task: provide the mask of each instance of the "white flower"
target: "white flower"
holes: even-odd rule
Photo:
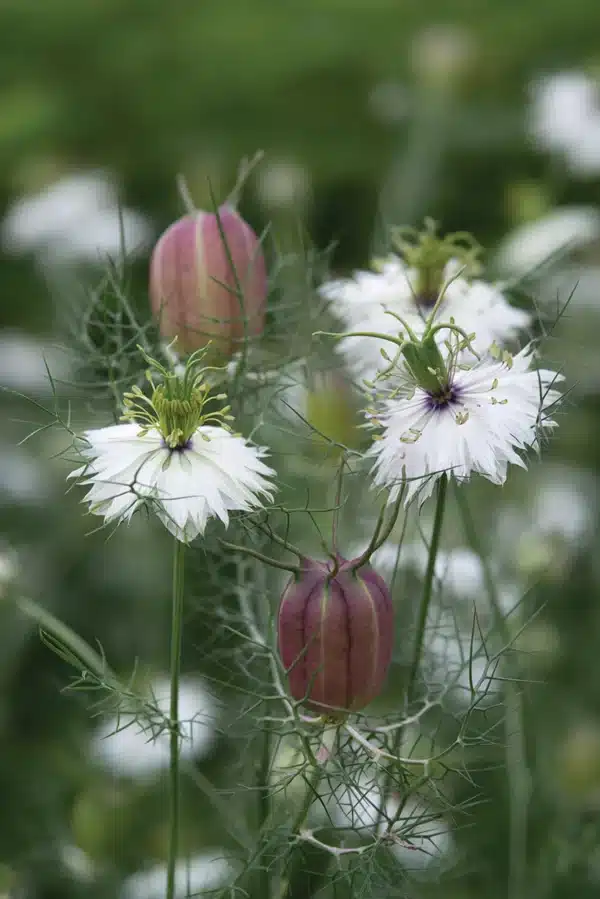
[[[205,852],[193,857],[188,861],[182,860],[177,863],[175,874],[175,899],[184,899],[207,892],[212,892],[224,886],[233,879],[235,868],[231,860],[227,858],[225,851]],[[167,865],[160,864],[130,876],[124,883],[120,894],[123,899],[164,899],[167,885]]]
[[[261,461],[266,451],[252,446],[243,439],[220,427],[200,426],[184,446],[170,449],[157,427],[145,432],[139,424],[127,423],[85,432],[87,445],[82,452],[89,462],[70,475],[83,478],[82,483],[91,487],[85,498],[92,513],[103,516],[107,522],[129,521],[134,512],[143,505],[149,503],[169,532],[182,542],[190,542],[199,534],[203,534],[209,518],[217,516],[227,527],[231,510],[247,511],[260,505],[258,495],[270,496],[273,489],[264,478],[275,473]]]
[[[357,271],[352,278],[329,282],[320,288],[321,295],[330,301],[331,311],[339,317],[348,331],[364,331],[396,336],[402,327],[394,315],[387,314],[387,310],[405,319],[417,336],[422,336],[435,299],[430,297],[427,304],[418,303],[415,293],[418,275],[416,269],[408,267],[399,257],[391,256],[382,264],[380,273]],[[483,281],[456,276],[457,264],[453,261],[446,266],[445,279],[446,284],[436,316],[439,321],[453,321],[468,334],[475,334],[473,346],[478,352],[487,349],[494,341],[503,342],[514,337],[531,322],[529,314],[510,305],[499,287]],[[336,345],[356,378],[373,378],[378,370],[384,367],[381,350],[393,358],[394,348],[390,342],[370,337],[351,337],[339,341]],[[465,358],[473,360],[473,355],[465,349]],[[448,336],[440,332],[440,342]]]
[[[573,174],[582,178],[595,177],[600,171],[600,108],[586,123],[586,126],[577,142],[573,141],[566,151],[566,158],[568,166]]]
[[[595,537],[595,526],[600,497],[600,480],[591,471],[574,469],[564,465],[547,464],[539,468],[538,476],[529,482],[528,489],[517,489],[518,503],[512,501],[496,510],[494,544],[504,560],[512,567],[516,564],[520,574],[559,578],[569,575],[571,558]]]
[[[21,448],[17,449],[13,446],[6,446],[0,441],[0,506],[15,503],[38,505],[43,504],[51,494],[52,486],[48,471],[43,466],[38,459],[34,458]]]
[[[268,165],[260,167],[257,177],[257,193],[262,204],[269,210],[276,211],[289,209],[300,210],[304,208],[310,200],[311,192],[311,180],[309,170],[301,164],[291,160],[282,159],[272,161]]]
[[[69,844],[65,844],[60,847],[59,853],[63,864],[71,877],[78,881],[90,883],[95,879],[96,872],[94,864],[90,858],[85,852],[75,845]]]
[[[576,144],[585,131],[588,123],[598,110],[598,91],[595,82],[582,71],[573,70],[560,72],[539,79],[531,86],[531,106],[529,112],[529,128],[531,136],[544,149],[555,151],[564,151]]]
[[[370,448],[368,455],[375,459],[374,480],[376,485],[390,488],[390,501],[394,501],[405,483],[407,504],[417,493],[423,498],[431,494],[435,481],[445,472],[460,482],[467,480],[474,471],[496,484],[504,483],[509,462],[526,468],[519,451],[538,446],[538,436],[541,429],[556,426],[546,413],[561,395],[551,387],[562,377],[549,370],[530,370],[531,348],[525,348],[508,363],[488,357],[468,368],[450,368],[443,392],[430,392],[408,380],[394,394],[393,398],[384,401],[375,419],[383,428],[383,434]]]
[[[223,393],[213,397],[201,363],[206,353],[206,347],[189,356],[182,372],[167,369],[147,356],[150,367],[146,375],[153,389],[151,396],[146,396],[138,386],[124,395],[125,423],[84,433],[86,444],[82,451],[86,464],[71,474],[90,488],[86,498],[92,513],[103,516],[107,522],[128,521],[141,505],[150,505],[168,530],[180,541],[189,542],[204,532],[208,519],[217,516],[227,527],[230,511],[247,511],[262,506],[258,496],[270,497],[274,488],[265,478],[275,473],[261,461],[267,450],[253,446],[228,428],[230,406],[215,408],[211,404],[225,400]],[[152,378],[161,375],[157,386]]]
[[[592,206],[569,206],[556,209],[534,222],[527,222],[512,232],[499,248],[496,263],[504,270],[522,276],[539,274],[539,267],[573,251],[597,242],[600,238],[600,213]],[[552,294],[555,301],[557,293],[553,290]],[[573,285],[578,279],[572,278]]]
[[[0,598],[3,597],[19,574],[19,567],[17,555],[15,551],[7,545],[0,543]]]
[[[90,749],[92,758],[115,775],[143,779],[151,778],[169,766],[169,732],[162,727],[158,713],[156,721],[146,722],[137,719],[126,711],[105,720],[93,736]],[[180,683],[179,702],[179,719],[181,738],[180,756],[184,759],[197,759],[206,755],[214,745],[216,733],[216,721],[220,707],[218,702],[200,678],[183,678]],[[170,684],[167,677],[159,677],[152,683],[151,698],[159,714],[168,720],[169,712]]]
[[[52,382],[66,381],[70,377],[71,361],[66,351],[24,333],[4,331],[0,335],[0,387],[24,393],[41,393],[52,394],[54,389]],[[49,376],[48,372],[52,372],[52,381]]]
[[[574,175],[585,177],[596,175],[600,169],[600,91],[596,81],[582,71],[566,71],[539,80],[532,88],[532,101],[529,113],[529,129],[533,140],[545,150],[562,153],[569,169]]]
[[[118,255],[123,248],[130,253],[139,253],[150,241],[151,229],[147,219],[133,210],[120,208],[117,188],[113,177],[108,172],[92,171],[63,177],[35,196],[22,198],[12,206],[2,224],[2,237],[5,248],[15,253],[34,252],[53,262],[97,262],[107,255]]]

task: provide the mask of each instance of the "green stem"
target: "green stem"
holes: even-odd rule
[[[437,501],[432,536],[430,545],[422,598],[420,608],[412,663],[406,690],[407,704],[412,700],[417,675],[421,659],[427,619],[433,590],[433,582],[435,571],[435,565],[439,547],[444,514],[447,489],[447,477],[444,473],[438,483],[437,494]],[[379,827],[383,820],[394,777],[394,767],[388,767],[384,780],[381,806],[379,810],[377,826]],[[399,727],[395,733],[391,753],[395,758],[399,755],[403,729]]]
[[[507,775],[509,786],[509,871],[508,896],[512,899],[520,899],[526,895],[527,863],[528,807],[531,787],[526,754],[523,699],[516,685],[507,680],[505,684],[505,731],[507,743]],[[505,646],[510,645],[511,637],[503,612],[487,557],[483,552],[477,529],[466,498],[461,490],[457,489],[456,493],[467,541],[472,549],[480,559],[494,623]]]
[[[42,631],[52,636],[56,642],[54,646],[55,650],[64,660],[78,668],[85,674],[86,669],[95,675],[98,681],[105,682],[111,687],[120,690],[121,686],[116,676],[105,662],[104,658],[73,630],[33,600],[25,597],[19,597],[14,600],[17,608],[24,614],[36,622]]]
[[[432,534],[424,583],[423,594],[419,611],[413,659],[407,687],[407,696],[409,703],[411,701],[421,659],[428,613],[432,595],[435,570],[435,565],[439,547],[444,514],[447,489],[447,475],[443,474],[438,482],[437,493],[437,501]]]
[[[171,652],[170,657],[171,686],[170,691],[170,748],[169,781],[170,818],[169,823],[169,839],[166,899],[175,899],[175,877],[179,839],[180,811],[180,774],[179,693],[182,635],[184,584],[184,553],[185,545],[175,538],[174,545],[172,594]]]
[[[245,555],[250,556],[260,561],[268,566],[288,571],[296,575],[300,573],[300,566],[296,566],[276,560],[248,547],[237,545],[221,539],[219,541],[224,548]]]

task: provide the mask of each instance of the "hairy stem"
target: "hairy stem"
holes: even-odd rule
[[[180,812],[180,773],[179,692],[181,660],[184,584],[184,544],[175,539],[174,544],[172,594],[172,612],[170,666],[171,681],[170,694],[170,750],[169,773],[169,837],[166,899],[175,899],[175,877],[179,838]]]

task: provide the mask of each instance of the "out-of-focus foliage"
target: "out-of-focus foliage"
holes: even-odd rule
[[[600,6],[593,0],[417,2],[413,0],[175,0],[6,0],[0,6],[0,215],[69,174],[104,170],[118,181],[121,204],[142,216],[156,235],[182,212],[174,174],[184,172],[197,205],[207,208],[231,190],[240,158],[262,148],[267,156],[243,194],[242,210],[258,233],[272,220],[271,265],[293,252],[323,251],[335,240],[331,264],[340,270],[366,264],[381,231],[379,214],[400,224],[418,224],[430,214],[447,230],[467,229],[490,250],[488,260],[507,278],[513,274],[494,251],[509,232],[563,205],[600,205],[600,170],[582,176],[531,142],[525,124],[530,85],[541,73],[572,69],[599,71]],[[525,610],[534,617],[514,652],[517,677],[527,681],[523,741],[509,717],[468,778],[458,768],[452,783],[457,829],[458,864],[446,874],[390,886],[386,860],[332,879],[329,897],[408,895],[453,899],[593,897],[599,888],[600,574],[597,561],[600,379],[597,352],[600,243],[597,236],[547,275],[515,286],[514,301],[539,303],[548,322],[578,284],[573,300],[545,347],[550,360],[564,366],[572,387],[548,462],[531,474],[518,472],[503,491],[479,484],[468,494],[486,551],[525,592]],[[118,896],[122,878],[164,860],[166,835],[162,773],[149,783],[104,769],[90,749],[92,694],[63,690],[73,675],[7,601],[0,610],[0,894],[17,882],[23,896],[41,899]],[[17,446],[47,416],[8,391],[0,405],[0,533],[19,553],[19,590],[34,597],[102,651],[122,676],[148,686],[168,665],[169,540],[142,519],[107,540],[65,488],[64,435],[51,431]],[[217,736],[191,770],[199,790],[185,792],[184,844],[189,855],[242,849],[253,822],[243,821],[240,787],[254,776],[261,743],[243,696],[235,604],[226,597],[216,609],[214,593],[235,580],[236,570],[200,552],[195,556],[185,634],[184,670],[205,679],[216,694]],[[53,408],[54,396],[21,330],[60,346],[81,332],[86,287],[96,288],[105,269],[79,260],[74,265],[37,249],[18,253],[1,247],[0,383]],[[299,503],[309,473],[326,490],[335,469],[312,437],[294,444],[275,426],[271,442],[291,457],[290,487]],[[48,355],[59,396],[74,401],[75,425],[105,424],[110,390],[83,403],[67,357]],[[123,284],[139,321],[147,322],[147,252],[143,247],[109,289]],[[285,305],[272,309],[273,331],[297,340],[303,323],[297,312],[290,326]],[[312,288],[284,270],[276,288],[300,301]],[[308,872],[323,889],[322,858],[307,851],[296,897]],[[449,546],[464,543],[459,522],[451,517],[445,531]],[[353,414],[340,406],[334,410],[349,445]],[[387,700],[393,703],[400,693],[403,650]],[[74,360],[80,378],[108,374]],[[407,595],[419,580],[412,572],[397,585]],[[259,876],[250,895],[266,899]],[[275,602],[277,578],[264,587]],[[446,49],[459,55],[448,69]],[[295,539],[319,542],[300,530]]]

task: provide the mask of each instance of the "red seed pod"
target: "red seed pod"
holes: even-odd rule
[[[391,659],[393,643],[393,608],[389,590],[381,577],[368,564],[355,568],[356,563],[339,558],[338,563],[303,560],[300,574],[292,577],[282,596],[278,616],[279,653],[288,674],[290,693],[297,700],[305,700],[313,709],[322,713],[333,710],[355,711],[361,709],[380,693]]]
[[[256,337],[263,334],[267,294],[266,266],[261,246],[255,233],[231,206],[224,205],[214,214],[201,211],[182,217],[168,228],[159,239],[152,253],[149,290],[152,308],[158,321],[161,334],[168,339],[178,337],[177,349],[188,353],[201,348],[210,340],[223,355],[231,356],[245,336]]]

